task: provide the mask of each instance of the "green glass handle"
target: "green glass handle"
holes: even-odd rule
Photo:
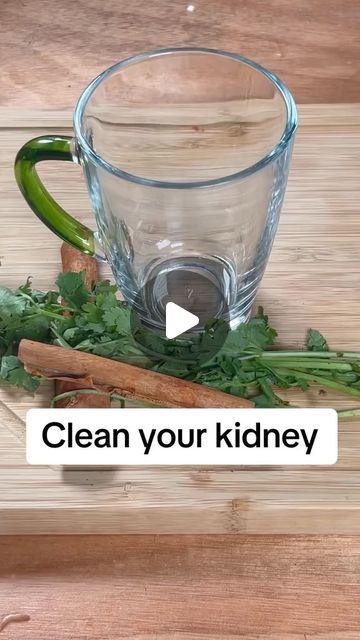
[[[52,197],[48,192],[41,181],[36,170],[36,163],[47,160],[54,160],[73,161],[71,146],[72,137],[64,136],[55,136],[48,135],[35,138],[27,142],[18,152],[15,161],[15,175],[17,183],[25,199],[33,211],[45,224],[49,228],[63,240],[89,255],[94,255],[94,236],[93,231],[69,215]]]

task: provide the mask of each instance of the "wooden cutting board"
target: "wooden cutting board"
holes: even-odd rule
[[[326,468],[160,468],[54,469],[26,466],[23,448],[4,424],[0,425],[0,533],[201,533],[238,532],[261,533],[360,533],[360,420],[353,419],[340,423],[339,460],[335,466]],[[331,347],[345,349],[359,349],[360,287],[359,269],[360,263],[360,110],[358,105],[308,105],[300,108],[300,121],[290,179],[278,234],[258,299],[268,312],[284,346],[301,347],[308,326],[325,332]],[[0,285],[16,287],[32,274],[36,288],[52,287],[60,266],[59,252],[60,241],[41,224],[26,205],[16,187],[12,166],[17,149],[28,139],[42,133],[70,133],[71,113],[58,111],[34,111],[0,108],[0,127],[0,201],[2,229],[0,240]],[[48,189],[65,208],[94,227],[80,167],[65,163],[46,163],[40,171]],[[34,398],[12,390],[0,389],[0,398],[21,417],[31,406],[48,406],[52,391],[50,385],[44,384],[42,392]],[[316,391],[291,397],[304,406],[354,406],[354,402],[333,395],[321,396]]]

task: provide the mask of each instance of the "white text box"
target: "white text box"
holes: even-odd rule
[[[263,465],[333,465],[337,459],[337,413],[331,409],[140,409],[32,409],[27,413],[26,434],[28,463],[42,465]]]

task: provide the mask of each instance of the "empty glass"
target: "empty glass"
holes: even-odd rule
[[[215,317],[221,317],[227,308],[232,326],[247,319],[268,259],[276,231],[285,189],[296,123],[296,109],[289,91],[274,75],[257,64],[238,55],[215,50],[188,48],[164,50],[141,54],[118,63],[102,73],[85,89],[76,106],[74,117],[75,138],[44,136],[28,142],[18,153],[15,168],[18,184],[29,204],[42,221],[63,239],[89,254],[95,254],[94,233],[64,211],[44,189],[34,167],[37,162],[48,159],[76,160],[82,165],[97,223],[96,237],[112,269],[116,282],[124,297],[152,327],[164,327],[166,301],[172,299],[196,313],[198,304]],[[190,308],[187,304],[201,280],[201,291]]]

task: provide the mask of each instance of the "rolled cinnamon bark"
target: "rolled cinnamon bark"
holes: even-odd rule
[[[63,243],[61,247],[61,256],[63,272],[78,272],[85,271],[85,284],[88,289],[91,289],[93,282],[98,280],[97,264],[95,259],[79,251],[67,243]]]
[[[85,284],[88,289],[91,289],[92,285],[98,278],[97,264],[95,259],[77,250],[66,243],[63,243],[61,249],[61,256],[63,272],[85,272]],[[109,397],[90,394],[78,394],[59,400],[56,404],[57,407],[62,408],[72,407],[81,408],[109,408],[111,402]],[[55,396],[83,388],[82,384],[75,381],[69,382],[62,380],[56,380],[55,385]]]
[[[191,408],[202,407],[206,408],[221,407],[252,407],[253,403],[248,400],[227,394],[209,387],[116,361],[91,354],[72,350],[23,339],[20,343],[18,354],[19,359],[23,362],[25,369],[31,374],[51,379],[58,379],[79,384],[84,388],[91,388],[118,394],[123,397],[164,407],[187,407]]]

